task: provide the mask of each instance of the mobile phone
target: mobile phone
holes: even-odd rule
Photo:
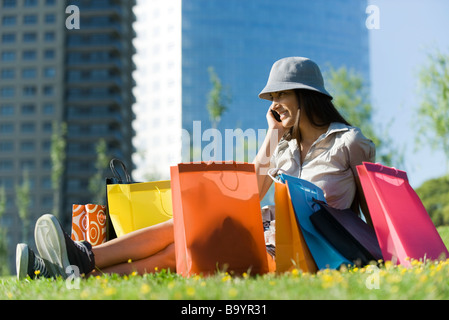
[[[276,121],[281,122],[280,116],[276,111],[272,110],[271,111],[273,115],[276,120]]]

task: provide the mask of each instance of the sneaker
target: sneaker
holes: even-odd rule
[[[49,278],[52,276],[49,272],[43,259],[36,255],[32,249],[28,245],[23,243],[18,243],[16,249],[16,271],[18,280],[23,280],[28,276],[32,279],[42,277]]]
[[[37,221],[35,228],[35,240],[38,251],[42,258],[52,262],[49,266],[50,272],[65,279],[77,268],[76,275],[87,274],[95,268],[94,256],[91,244],[86,241],[78,242],[73,241],[70,237],[63,229],[57,218],[49,214],[41,216]]]

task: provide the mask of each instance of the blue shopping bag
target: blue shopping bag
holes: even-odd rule
[[[287,175],[282,173],[278,175],[280,180],[287,185],[290,195],[298,224],[303,234],[304,238],[315,261],[319,269],[329,268],[334,269],[339,268],[342,264],[347,265],[353,264],[338,252],[320,233],[313,225],[310,219],[312,214],[320,209],[319,205],[313,201],[313,199],[326,201],[322,190],[314,184],[302,179]]]

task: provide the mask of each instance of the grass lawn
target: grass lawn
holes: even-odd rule
[[[428,262],[412,261],[412,268],[393,265],[387,261],[378,267],[352,268],[338,271],[326,269],[313,275],[296,270],[281,275],[269,274],[261,276],[252,276],[234,277],[226,273],[220,273],[210,277],[199,277],[183,278],[174,273],[161,270],[153,274],[121,276],[116,275],[92,277],[78,281],[72,280],[52,280],[46,279],[17,281],[15,277],[0,277],[0,300],[57,299],[71,300],[78,299],[94,300],[101,299],[122,299],[207,300],[254,300],[339,299],[375,299],[379,300],[400,299],[449,299],[449,259],[441,262]],[[449,226],[437,228],[445,242],[449,246]]]

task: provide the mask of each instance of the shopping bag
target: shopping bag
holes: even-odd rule
[[[106,231],[107,226],[106,221],[106,206],[102,205],[90,204],[83,205],[75,204],[72,207],[72,227],[71,238],[75,241],[80,241],[85,240],[94,246],[101,244],[106,242]]]
[[[278,175],[281,181],[287,185],[297,221],[303,235],[306,243],[313,257],[316,264],[319,269],[329,268],[334,269],[338,268],[342,265],[348,265],[352,263],[337,251],[321,234],[313,225],[310,220],[311,214],[319,209],[319,205],[314,202],[314,199],[318,200],[325,201],[324,194],[322,190],[314,184],[302,179],[287,175],[283,173]]]
[[[316,264],[304,239],[304,237],[297,223],[289,192],[287,186],[283,183],[279,182],[275,180],[275,191],[274,195],[276,215],[276,231],[275,235],[276,241],[276,272],[279,273],[292,270],[294,268],[298,268],[305,272],[315,273],[318,270]]]
[[[350,208],[342,210],[331,207],[324,202],[315,200],[321,208],[310,216],[310,220],[315,227],[343,256],[357,264],[363,266],[368,264],[372,261],[377,261],[383,257],[380,249],[374,229],[368,225],[354,212]]]
[[[173,217],[172,208],[170,181],[163,181],[132,183],[128,177],[126,183],[111,183],[107,185],[108,214],[110,218],[116,234],[119,237],[131,232],[169,220]]]
[[[429,259],[433,260],[449,257],[448,251],[420,199],[409,183],[406,172],[378,164],[363,162],[357,169],[363,190],[372,219],[384,260],[389,260],[410,267],[410,259]]]
[[[259,195],[254,165],[245,163],[228,162],[210,163],[202,162],[198,163],[183,163],[171,167],[174,233],[177,273],[186,276],[197,274],[209,275],[221,270],[237,274],[248,272],[252,274],[262,274],[268,271],[267,253],[265,247]]]

